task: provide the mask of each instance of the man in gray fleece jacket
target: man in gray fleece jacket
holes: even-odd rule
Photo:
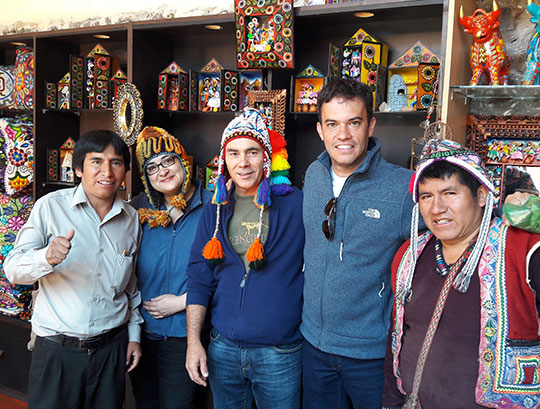
[[[304,300],[301,332],[305,338],[303,359],[304,409],[348,408],[351,401],[356,409],[380,408],[384,379],[383,365],[392,303],[391,276],[390,266],[394,254],[410,234],[410,222],[413,202],[408,190],[411,171],[389,163],[382,158],[379,141],[372,136],[376,121],[373,116],[371,91],[365,85],[349,79],[340,79],[328,83],[318,95],[319,121],[316,128],[327,149],[309,167],[305,176],[303,214],[306,239],[304,252],[305,268]]]

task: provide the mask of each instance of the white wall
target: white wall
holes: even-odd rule
[[[41,31],[122,23],[129,21],[134,21],[227,13],[233,12],[234,0],[0,0],[0,35],[6,34]]]

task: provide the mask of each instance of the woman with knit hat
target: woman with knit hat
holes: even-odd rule
[[[141,309],[144,321],[141,343],[143,355],[139,369],[131,373],[131,380],[138,409],[184,409],[193,408],[196,384],[191,381],[185,368],[185,355],[187,346],[185,313],[186,297],[186,270],[191,246],[204,204],[212,197],[199,183],[191,181],[192,170],[185,151],[178,140],[163,129],[149,126],[144,128],[137,139],[136,155],[145,191],[134,198],[131,203],[138,211],[143,230],[136,270],[143,303]]]
[[[276,132],[268,130],[260,113],[255,110],[247,110],[230,122],[223,133],[218,165],[218,178],[212,203],[205,206],[192,249],[188,271],[188,298],[187,302],[188,346],[186,364],[192,380],[204,386],[209,380],[214,400],[214,409],[249,408],[254,400],[259,409],[278,408],[299,409],[300,405],[302,339],[299,329],[302,302],[304,230],[302,220],[302,192],[291,187],[287,175],[289,166],[286,160],[285,140]],[[200,341],[200,332],[208,309],[211,313],[212,332],[208,355]],[[232,183],[232,188],[227,190],[227,177]]]

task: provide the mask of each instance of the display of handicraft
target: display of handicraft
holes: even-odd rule
[[[119,59],[110,55],[105,48],[98,43],[86,57],[69,55],[69,70],[58,83],[45,82],[45,109],[106,109],[111,107],[120,85],[128,80],[125,74],[119,67]]]
[[[213,59],[199,71],[198,91],[198,110],[205,112],[217,112],[221,110],[221,94],[222,90],[221,75],[223,68],[217,60]]]
[[[189,74],[174,61],[161,71],[158,77],[158,110],[177,111],[185,111],[189,110]]]
[[[529,42],[526,55],[526,71],[521,85],[540,85],[540,77],[539,73],[540,67],[540,5],[532,3],[532,0],[528,0],[527,9],[531,15],[530,21],[535,25],[535,30]]]
[[[293,33],[293,0],[235,0],[237,67],[241,69],[262,68],[294,68]]]
[[[529,174],[535,173],[530,170],[534,167],[540,170],[540,118],[523,116],[518,117],[504,116],[481,116],[469,115],[467,119],[467,146],[480,154],[486,162],[488,170],[492,175],[501,205],[506,195],[516,190],[532,191],[531,182]]]
[[[318,94],[324,85],[325,81],[324,75],[316,68],[311,64],[292,79],[291,90],[291,94],[292,98],[291,103],[291,111],[298,112],[317,112],[317,100]]]
[[[463,5],[460,9],[459,23],[463,26],[466,33],[472,34],[473,38],[473,42],[470,53],[470,64],[472,72],[472,77],[470,81],[470,85],[482,85],[484,81],[488,85],[507,85],[509,78],[510,62],[503,39],[499,31],[499,19],[501,12],[494,0],[493,3],[493,10],[490,12],[480,9],[475,10],[472,16],[463,16]]]
[[[110,98],[111,106],[113,105],[115,100],[117,97],[120,86],[126,82],[127,82],[127,77],[125,73],[119,68],[112,77],[110,81],[109,92],[110,90]]]
[[[125,82],[119,88],[117,97],[113,105],[113,117],[114,129],[126,143],[129,146],[133,145],[136,141],[138,135],[142,128],[142,121],[144,114],[140,92],[135,85],[129,82]]]
[[[251,91],[248,93],[249,106],[258,110],[263,117],[268,128],[276,131],[280,134],[284,136],[285,132],[285,122],[286,100],[286,89],[281,90]]]
[[[239,111],[243,111],[244,108],[248,106],[249,102],[248,97],[248,93],[251,91],[259,91],[264,89],[264,78],[262,70],[253,70],[245,71],[241,70],[240,73],[239,100]]]
[[[438,76],[438,72],[440,65],[440,59],[420,41],[418,41],[391,64],[388,69],[388,94],[387,101],[393,111],[422,110],[426,110],[432,105],[436,105],[436,96],[434,85]]]
[[[331,81],[335,79],[339,79],[341,74],[341,48],[330,43],[329,48],[328,73],[328,81]]]
[[[17,49],[14,71],[15,71],[14,98],[14,108],[21,109],[33,109],[34,79],[34,54],[33,49],[25,45],[21,45]]]
[[[388,54],[388,46],[377,39],[362,29],[359,29],[347,42],[342,49],[341,68],[341,74],[342,78],[351,78],[368,85],[373,94],[373,109],[377,110],[379,106],[384,100],[386,93]]]

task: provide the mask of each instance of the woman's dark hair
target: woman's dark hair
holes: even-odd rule
[[[373,96],[367,85],[346,77],[345,79],[338,79],[330,81],[318,94],[317,99],[317,104],[319,119],[321,122],[321,108],[323,104],[330,101],[335,98],[343,98],[346,100],[359,99],[364,102],[366,109],[368,122],[373,116]]]
[[[454,175],[457,175],[459,182],[470,190],[474,198],[476,198],[478,189],[481,185],[481,182],[470,173],[462,168],[458,166],[445,161],[436,161],[423,171],[418,181],[418,184],[424,183],[425,179],[446,179]]]
[[[121,155],[123,158],[126,171],[129,171],[130,167],[130,154],[129,149],[125,142],[114,132],[109,130],[92,130],[81,136],[75,145],[73,155],[73,168],[84,171],[83,166],[85,157],[87,153],[96,152],[102,152],[110,145],[112,146],[116,154]]]

